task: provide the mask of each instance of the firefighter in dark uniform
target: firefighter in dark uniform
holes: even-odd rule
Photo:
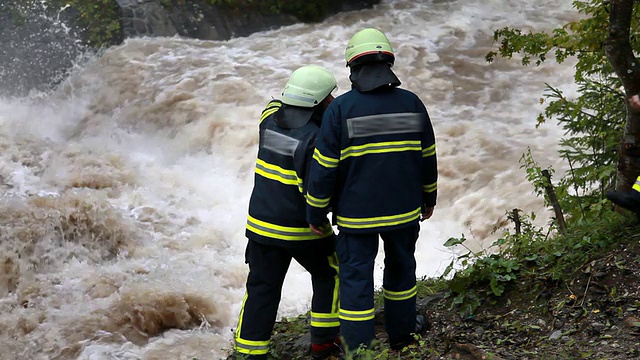
[[[634,212],[639,223],[640,223],[640,176],[638,176],[629,191],[625,191],[611,190],[606,193],[606,197],[615,204],[630,211]],[[629,107],[632,111],[640,112],[640,96],[636,94],[628,99]]]
[[[436,204],[437,170],[434,132],[426,109],[422,101],[412,92],[398,88],[400,82],[391,69],[395,57],[387,37],[377,29],[364,29],[355,34],[348,43],[345,54],[353,89],[334,100],[325,112],[312,163],[307,195],[307,219],[312,229],[318,232],[326,225],[329,210],[339,231],[336,247],[340,268],[340,317],[341,333],[349,351],[353,351],[361,345],[370,346],[374,338],[374,261],[378,251],[379,236],[383,239],[385,253],[383,283],[385,327],[392,349],[401,349],[413,340],[412,334],[426,330],[426,319],[416,311],[416,262],[414,254],[419,231],[419,221],[430,218]]]
[[[335,238],[331,226],[324,226],[318,234],[311,231],[305,217],[305,201],[306,179],[324,109],[333,99],[332,92],[336,87],[336,79],[326,70],[317,66],[303,66],[292,73],[282,93],[282,99],[269,102],[260,119],[260,140],[255,171],[254,186],[250,200],[246,234],[248,241],[245,258],[249,271],[244,298],[235,337],[235,352],[238,357],[253,359],[266,359],[273,327],[276,319],[283,283],[292,258],[305,268],[311,275],[313,291],[310,326],[312,357],[322,359],[339,350],[338,289],[338,265],[335,253]]]

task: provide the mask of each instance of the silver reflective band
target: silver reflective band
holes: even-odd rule
[[[297,95],[292,94],[288,93],[284,93],[283,96],[298,100],[305,102],[311,103],[311,104],[315,103],[315,99],[312,97],[308,97]]]
[[[276,132],[271,130],[266,130],[264,134],[262,147],[282,155],[289,156],[293,156],[297,147],[299,143],[299,140]]]
[[[347,119],[348,137],[353,138],[369,136],[413,132],[422,132],[424,128],[424,114],[418,113],[394,113],[390,114],[385,114],[365,116]]]

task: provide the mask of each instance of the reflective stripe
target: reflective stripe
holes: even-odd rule
[[[319,313],[311,312],[311,318],[310,322],[311,326],[316,327],[324,327],[322,328],[331,327],[336,327],[340,326],[339,321],[338,313],[326,314],[328,313]]]
[[[431,193],[437,190],[437,182],[433,182],[435,183],[424,185],[423,186],[423,192],[430,193]]]
[[[334,158],[332,158],[322,155],[318,149],[317,148],[314,150],[313,159],[314,159],[321,165],[327,168],[334,168],[338,166],[339,160]]]
[[[260,341],[246,340],[239,338],[235,338],[235,350],[241,354],[254,355],[260,355],[267,354],[269,349],[269,345],[270,341]]]
[[[340,313],[339,312],[339,283],[340,285],[339,276],[339,263],[336,251],[329,257],[329,265],[336,270],[336,274],[334,278],[335,280],[334,284],[333,297],[332,307],[331,311],[336,314]]]
[[[340,226],[350,228],[369,228],[385,226],[391,226],[406,223],[418,219],[420,216],[420,208],[417,208],[416,210],[401,214],[396,215],[365,218],[352,218],[337,216],[337,224]]]
[[[435,144],[426,148],[422,149],[422,157],[427,157],[432,156],[436,154],[436,148]]]
[[[276,112],[282,105],[282,103],[278,101],[271,101],[263,111],[260,118],[260,123],[269,116]]]
[[[324,234],[318,235],[312,232],[309,227],[290,227],[278,225],[259,220],[249,215],[247,222],[247,229],[250,231],[259,235],[277,239],[295,241],[320,239],[328,236],[333,233],[332,227],[328,225],[322,229]]]
[[[245,306],[246,301],[248,297],[248,291],[246,291],[244,296],[239,317],[239,321],[235,333],[235,339],[236,339],[240,338],[241,334],[240,334],[242,326],[244,314]]]
[[[294,170],[288,170],[283,168],[276,165],[270,164],[261,159],[258,158],[256,162],[256,173],[266,178],[280,182],[284,184],[289,185],[301,186],[303,180],[299,178]]]
[[[406,300],[416,296],[417,294],[417,287],[415,286],[409,290],[396,292],[387,290],[383,288],[383,290],[384,298],[390,300],[397,301]]]
[[[640,192],[640,177],[638,177],[635,182],[635,183],[632,188],[634,190]]]
[[[360,311],[356,311],[346,310],[341,308],[339,313],[339,317],[341,320],[354,321],[365,321],[374,319],[375,315],[375,309],[373,308],[368,310]]]
[[[363,137],[377,135],[417,132],[422,132],[424,127],[424,115],[420,113],[394,113],[390,114],[379,114],[346,119],[348,134],[349,138]]]
[[[371,51],[363,52],[351,58],[350,61],[347,62],[347,65],[352,63],[354,60],[366,55],[373,54],[383,54],[393,56],[395,55],[391,52],[387,51],[382,51],[378,49],[375,50]]]
[[[307,204],[311,205],[311,206],[319,208],[323,208],[328,207],[330,202],[330,198],[321,199],[319,198],[314,197],[310,194],[306,194]]]
[[[242,306],[239,318],[239,322],[236,330],[235,335],[234,347],[237,352],[244,354],[253,355],[257,355],[266,354],[268,350],[270,339],[264,340],[265,341],[246,340],[241,338],[241,330],[244,318],[244,313],[246,301],[248,297],[248,291],[244,296],[242,303]]]
[[[300,141],[296,139],[283,134],[281,134],[272,130],[265,130],[263,138],[262,148],[267,149],[282,155],[293,157],[294,154],[300,142]]]
[[[307,97],[293,94],[286,92],[283,95],[283,97],[286,97],[298,100],[312,104],[314,104],[316,100],[312,97]]]
[[[386,142],[372,143],[361,145],[347,147],[341,151],[340,160],[343,160],[348,157],[353,156],[359,156],[376,153],[400,152],[405,151],[421,151],[421,142],[418,140],[410,140],[406,141],[398,141]]]

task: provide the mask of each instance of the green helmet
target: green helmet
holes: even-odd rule
[[[348,66],[353,66],[368,62],[386,62],[393,66],[395,58],[392,47],[387,37],[379,30],[372,28],[366,28],[356,33],[349,41],[345,50],[345,58]]]
[[[337,87],[337,83],[335,77],[325,69],[319,66],[310,65],[301,67],[296,70],[291,74],[287,83],[282,92],[282,103],[290,105],[304,107],[313,107],[319,104]]]

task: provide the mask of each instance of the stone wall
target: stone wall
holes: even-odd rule
[[[7,2],[0,0],[0,96],[23,96],[32,91],[46,91],[64,79],[76,61],[85,54],[94,50],[87,46],[86,33],[76,24],[80,14],[60,1],[21,0],[17,2]],[[205,0],[115,0],[120,8],[122,34],[113,41],[118,42],[128,37],[149,36],[180,36],[205,40],[225,40],[300,22],[297,18],[289,14],[265,14],[239,9],[224,8],[208,4]],[[327,16],[340,12],[369,8],[381,0],[326,0],[329,5]]]
[[[154,0],[116,0],[122,11],[122,17],[120,23],[126,37],[149,36],[172,36],[177,34],[178,32],[172,20],[170,19],[168,11],[158,2]]]
[[[116,0],[122,11],[121,24],[125,37],[150,36],[170,36],[177,35],[205,40],[225,40],[235,37],[247,36],[255,32],[268,30],[301,22],[291,14],[260,14],[249,11],[241,11],[209,4],[202,0],[184,1],[172,1],[170,6],[166,7],[161,4],[160,0]],[[339,12],[370,8],[381,0],[330,0],[327,16],[332,15]]]
[[[75,15],[71,9],[60,10],[43,8],[40,3],[35,3],[31,6],[17,9],[8,7],[0,4],[0,96],[23,96],[32,91],[47,90],[50,86],[62,80],[73,65],[87,50],[82,41],[82,34],[74,28],[69,28],[66,24]]]

